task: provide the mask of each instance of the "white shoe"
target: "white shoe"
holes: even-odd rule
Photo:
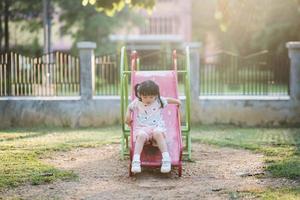
[[[141,173],[141,168],[140,161],[136,160],[134,160],[132,161],[131,172],[134,173]]]
[[[161,171],[161,173],[169,173],[171,170],[171,161],[166,159],[167,160],[162,160]]]

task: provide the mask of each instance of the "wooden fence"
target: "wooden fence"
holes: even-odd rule
[[[79,95],[79,87],[80,79],[79,62],[78,58],[62,52],[55,52],[43,55],[35,58],[29,57],[13,52],[0,54],[0,96],[70,96]]]

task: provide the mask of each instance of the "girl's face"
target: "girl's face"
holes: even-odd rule
[[[147,96],[149,95],[146,96],[142,95],[140,96],[142,100],[142,101],[145,105],[149,105],[153,103],[155,100],[157,96],[151,95]]]

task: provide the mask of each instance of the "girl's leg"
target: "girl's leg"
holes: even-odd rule
[[[167,144],[166,143],[165,138],[162,132],[156,131],[154,132],[153,133],[153,137],[157,143],[157,144],[159,148],[162,153],[164,152],[168,152],[167,148]]]
[[[163,173],[167,173],[171,171],[171,159],[168,152],[167,147],[166,141],[164,136],[162,132],[155,131],[153,134],[153,137],[156,141],[160,150],[162,153],[162,161],[161,172]]]
[[[141,131],[137,133],[137,140],[136,138],[134,153],[132,162],[131,171],[131,172],[135,173],[139,173],[141,172],[140,155],[142,151],[145,141],[146,143],[147,138],[146,133],[145,133]]]
[[[140,155],[142,151],[144,145],[147,139],[146,133],[142,132],[138,132],[137,134],[137,138],[135,144],[134,154],[136,154]]]

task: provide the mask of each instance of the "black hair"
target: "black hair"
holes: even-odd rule
[[[140,95],[147,96],[153,95],[154,96],[158,96],[159,102],[160,100],[161,108],[163,108],[163,103],[160,97],[159,87],[154,81],[150,80],[146,80],[138,84],[136,84],[134,88],[136,97],[141,101],[142,101]]]

